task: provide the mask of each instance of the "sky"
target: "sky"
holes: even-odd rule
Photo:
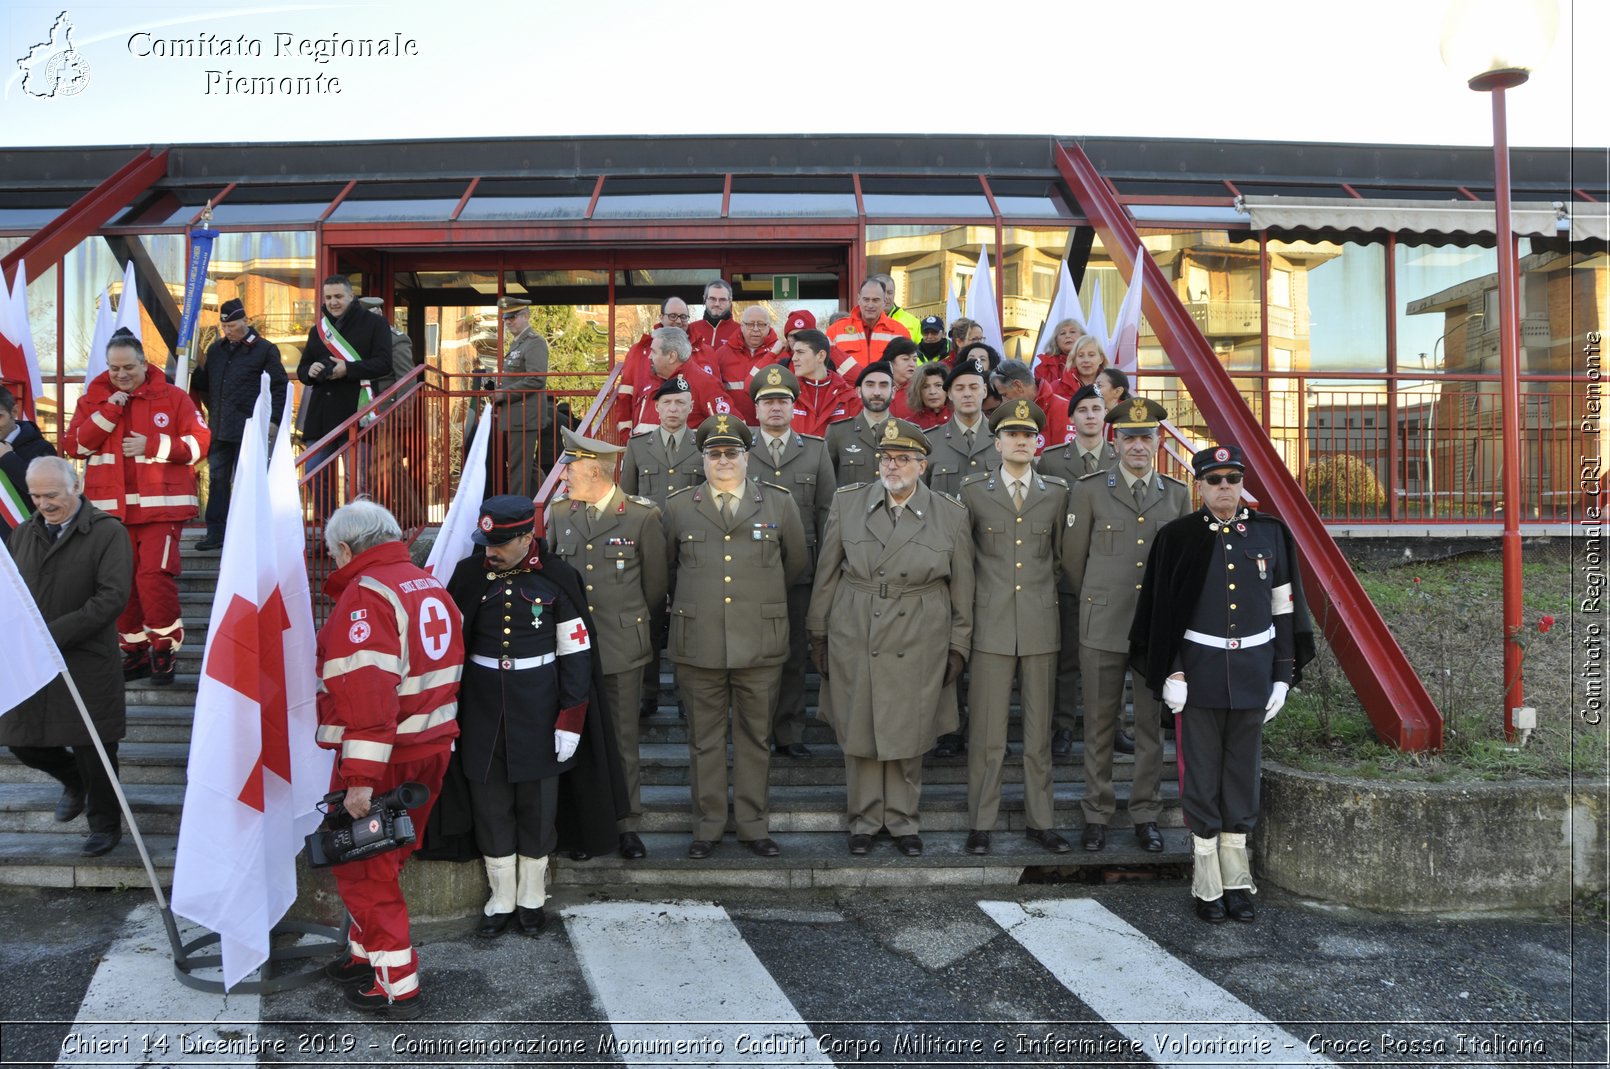
[[[696,4],[631,0],[251,4],[9,0],[0,14],[0,144],[17,147],[253,141],[334,141],[453,137],[786,133],[982,133],[1461,145],[1491,144],[1491,105],[1447,69],[1438,53],[1446,5],[1438,0],[1356,0],[1342,5],[1274,0],[1223,3],[997,0],[993,3],[815,0],[807,5]],[[1603,60],[1593,44],[1610,40],[1610,3],[1560,0],[1554,47],[1526,85],[1508,93],[1510,141],[1517,146],[1610,145]],[[401,45],[400,56],[319,56],[319,49],[358,39]],[[77,62],[65,59],[64,10]],[[260,54],[220,54],[242,42]],[[263,95],[265,85],[301,93]]]

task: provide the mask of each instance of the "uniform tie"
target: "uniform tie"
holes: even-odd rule
[[[1097,467],[1096,463],[1095,454],[1087,452],[1082,455],[1085,472],[1087,475],[1095,472]]]
[[[734,502],[734,494],[723,492],[718,495],[719,499],[719,508],[722,515],[726,520],[730,521],[733,517],[735,509]]]
[[[586,509],[587,518],[590,524],[596,523],[600,516],[600,510],[596,504],[589,504]]]
[[[783,462],[783,443],[781,439],[771,439],[769,443],[773,466],[780,467]]]
[[[891,502],[889,506],[893,524],[897,526],[900,518],[904,510],[904,506],[897,504]]]
[[[675,456],[677,448],[677,436],[674,432],[666,435],[666,447],[668,456]]]
[[[973,452],[974,438],[974,430],[970,429],[964,432],[964,443],[966,451],[969,455]]]
[[[1136,479],[1132,485],[1132,492],[1137,510],[1143,509],[1146,495],[1145,479]]]
[[[1021,512],[1024,501],[1024,488],[1021,482],[1015,481],[1011,483],[1011,495],[1014,505],[1015,511]]]

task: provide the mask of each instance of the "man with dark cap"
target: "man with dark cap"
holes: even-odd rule
[[[1303,593],[1295,540],[1282,522],[1241,503],[1245,464],[1239,447],[1215,444],[1193,454],[1192,467],[1204,501],[1202,508],[1161,528],[1151,550],[1129,639],[1138,695],[1143,682],[1179,715],[1175,742],[1180,751],[1182,804],[1192,838],[1194,862],[1192,891],[1197,917],[1209,923],[1255,920],[1250,894],[1256,893],[1245,844],[1258,819],[1262,727],[1278,713],[1314,652],[1312,627]]]
[[[505,488],[510,495],[532,498],[543,482],[545,457],[552,457],[552,446],[548,441],[555,424],[553,400],[547,392],[549,351],[546,340],[530,326],[531,301],[520,298],[504,297],[499,306],[508,347],[491,401],[496,405],[499,427],[504,438],[507,474]]]
[[[1130,633],[1148,552],[1158,529],[1189,511],[1190,493],[1183,483],[1154,471],[1159,426],[1168,411],[1155,401],[1137,397],[1119,404],[1105,416],[1114,431],[1120,462],[1116,470],[1084,476],[1071,487],[1067,571],[1079,595],[1079,636],[1085,722],[1084,751],[1086,792],[1082,804],[1086,824],[1080,845],[1092,853],[1104,849],[1106,828],[1117,809],[1112,783],[1114,740],[1122,712]],[[1163,747],[1160,714],[1155,696],[1137,685],[1132,696],[1135,721],[1135,762],[1129,808],[1139,846],[1157,853],[1165,846],[1156,822],[1161,811],[1160,784]]]
[[[658,649],[651,637],[652,607],[663,606],[667,591],[666,548],[660,508],[652,501],[624,493],[614,481],[615,462],[623,447],[578,435],[567,427],[560,430],[566,448],[559,461],[566,466],[566,493],[553,499],[546,539],[552,554],[580,571],[594,622],[594,651],[602,665],[604,688],[616,734],[628,799],[628,810],[619,823],[619,852],[624,859],[640,859],[647,854],[639,834],[641,820],[638,711],[646,665],[658,666]]]
[[[949,357],[951,350],[945,331],[944,319],[936,315],[929,315],[920,321],[920,334],[918,344],[919,359],[924,362],[945,359]]]
[[[808,564],[799,512],[785,487],[749,479],[746,472],[751,433],[740,419],[725,413],[707,418],[698,428],[698,442],[704,458],[705,482],[670,495],[665,521],[674,591],[668,646],[688,712],[693,835],[687,856],[696,860],[709,857],[727,824],[726,738],[729,708],[732,722],[734,809],[738,839],[760,857],[774,857],[782,851],[768,833],[769,728],[782,668],[789,650],[787,592]]]
[[[1072,846],[1055,829],[1050,735],[1058,634],[1055,589],[1062,566],[1062,544],[1067,530],[1068,487],[1061,479],[1036,473],[1033,467],[1036,444],[1045,427],[1045,414],[1029,400],[1021,398],[998,407],[990,422],[1001,467],[966,477],[960,496],[970,518],[977,589],[969,683],[968,802],[971,831],[965,846],[970,854],[987,854],[1000,806],[1002,775],[1007,746],[1009,704],[1015,677],[1021,695],[1026,838],[1053,853],[1068,853]]]
[[[879,481],[842,488],[835,494],[824,533],[807,623],[812,659],[823,678],[823,715],[833,727],[845,756],[849,854],[867,855],[874,836],[886,828],[902,855],[915,856],[923,852],[918,816],[923,756],[940,733],[957,730],[954,690],[972,646],[974,601],[974,548],[964,507],[924,486],[921,478],[930,443],[916,425],[894,418],[885,421],[878,445]]]
[[[537,935],[544,927],[548,855],[556,849],[560,774],[571,769],[583,730],[600,722],[589,714],[593,649],[592,637],[566,587],[544,574],[544,560],[534,539],[535,513],[530,497],[500,494],[485,500],[473,540],[485,553],[460,562],[447,588],[463,614],[466,655],[458,708],[459,756],[468,784],[477,847],[484,856],[491,893],[478,934],[487,937],[500,935],[516,917],[522,934]]]
[[[208,533],[194,545],[198,551],[217,551],[223,543],[232,491],[232,482],[246,420],[250,417],[258,397],[262,373],[268,373],[271,393],[270,442],[284,406],[288,379],[278,347],[256,332],[249,324],[242,300],[231,298],[220,306],[220,336],[205,352],[196,380],[209,414],[213,437],[208,457],[209,485],[205,518]]]
[[[799,384],[789,369],[774,365],[757,372],[748,388],[760,423],[753,444],[751,461],[762,478],[788,489],[799,511],[807,552],[807,566],[788,590],[790,649],[772,716],[770,737],[774,750],[797,760],[811,756],[803,738],[806,720],[805,671],[808,655],[805,621],[814,575],[813,563],[835,490],[830,462],[822,438],[796,433],[791,426]]]
[[[1071,486],[1080,478],[1098,471],[1111,471],[1119,465],[1116,449],[1104,439],[1106,404],[1094,385],[1081,386],[1068,405],[1074,438],[1064,444],[1048,445],[1036,462],[1037,471],[1061,478]],[[1058,757],[1072,756],[1079,700],[1079,597],[1065,570],[1058,578],[1059,630],[1062,640],[1058,656],[1056,691],[1056,711],[1053,723],[1052,754]],[[1114,743],[1117,752],[1134,753],[1133,737],[1120,730]],[[1055,441],[1054,426],[1048,426],[1047,441]]]
[[[886,362],[874,362],[861,371],[857,381],[857,391],[862,404],[862,411],[854,417],[830,425],[824,437],[827,450],[835,475],[835,485],[840,487],[871,482],[878,478],[876,451],[889,415],[892,396],[893,370]]]
[[[982,410],[987,380],[986,372],[970,361],[963,361],[947,375],[946,388],[954,414],[953,418],[929,434],[934,451],[930,457],[927,481],[930,488],[953,497],[959,497],[962,480],[969,475],[990,470],[1000,464],[1000,456],[992,446],[992,433]]]

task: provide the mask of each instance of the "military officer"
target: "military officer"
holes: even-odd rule
[[[547,343],[530,325],[530,300],[505,296],[500,302],[505,335],[510,338],[497,388],[492,395],[505,442],[507,465],[507,493],[532,499],[543,480],[543,444],[554,424],[552,400],[546,392],[549,355]]]
[[[629,495],[641,495],[655,503],[663,515],[670,492],[695,485],[703,478],[702,465],[693,429],[687,426],[693,403],[690,384],[684,375],[678,374],[668,377],[654,394],[653,402],[660,424],[633,435],[627,444],[620,475],[622,490]],[[658,710],[661,678],[660,653],[665,647],[667,632],[667,609],[663,598],[651,603],[651,633],[654,655],[644,667],[640,714],[649,717]]]
[[[824,681],[823,714],[833,727],[845,756],[850,855],[866,855],[877,832],[886,828],[902,854],[922,854],[918,817],[923,755],[940,733],[956,730],[954,687],[972,647],[974,596],[973,544],[965,511],[955,500],[930,491],[921,481],[929,444],[923,432],[910,422],[892,418],[885,422],[878,448],[880,480],[840,489],[835,495],[825,530],[807,622],[813,659]]]
[[[987,854],[999,809],[1012,685],[1017,677],[1021,696],[1027,839],[1056,854],[1072,851],[1069,842],[1055,830],[1050,738],[1058,642],[1056,588],[1067,524],[1068,485],[1059,478],[1036,473],[1033,466],[1038,439],[1046,424],[1045,412],[1025,398],[1001,404],[990,419],[994,446],[1002,462],[998,469],[965,477],[960,496],[970,518],[977,592],[969,672],[968,801],[971,832],[965,846],[970,854]]]
[[[799,760],[811,756],[803,738],[806,720],[805,672],[808,656],[806,617],[814,576],[813,564],[834,492],[833,471],[823,439],[795,432],[790,425],[799,388],[798,379],[786,367],[774,364],[754,373],[748,388],[759,422],[749,461],[762,478],[788,489],[800,514],[807,552],[807,565],[797,581],[788,587],[790,651],[782,672],[778,698],[773,710],[770,738],[775,751]]]
[[[1001,456],[992,448],[990,428],[981,408],[987,391],[985,373],[973,361],[963,361],[947,375],[946,386],[954,414],[951,420],[930,432],[929,437],[933,450],[929,463],[927,481],[930,488],[954,497],[959,495],[962,480],[969,475],[990,470],[999,465]]]
[[[1117,451],[1104,437],[1106,406],[1094,384],[1080,387],[1068,404],[1074,437],[1066,443],[1047,447],[1035,464],[1042,474],[1058,476],[1071,485],[1083,476],[1099,471],[1113,471],[1118,465]],[[1065,572],[1058,578],[1059,632],[1063,639],[1058,656],[1056,688],[1056,710],[1053,722],[1052,752],[1055,757],[1072,755],[1079,697],[1078,595]],[[1114,738],[1117,752],[1133,753],[1133,739],[1120,730]]]
[[[1180,481],[1158,474],[1154,468],[1160,423],[1168,414],[1158,402],[1136,397],[1115,406],[1105,417],[1114,430],[1120,462],[1117,470],[1086,475],[1071,487],[1068,570],[1079,597],[1079,642],[1085,716],[1084,753],[1086,792],[1082,804],[1086,824],[1080,845],[1087,851],[1101,851],[1116,805],[1112,782],[1113,744],[1122,709],[1131,625],[1154,532],[1189,510],[1190,494]],[[1162,851],[1164,842],[1158,828],[1162,751],[1161,722],[1156,698],[1143,686],[1132,688],[1135,719],[1135,764],[1129,809],[1139,844],[1148,852]]]
[[[1280,521],[1241,504],[1244,460],[1236,445],[1214,445],[1194,453],[1191,464],[1205,505],[1162,528],[1151,551],[1130,637],[1137,692],[1143,681],[1180,715],[1176,738],[1181,756],[1181,793],[1186,822],[1193,836],[1193,896],[1198,917],[1208,922],[1255,920],[1249,894],[1256,893],[1245,844],[1258,818],[1262,726],[1278,713],[1314,652],[1312,627],[1304,598],[1294,538]]]
[[[566,465],[567,492],[552,502],[546,537],[551,552],[580,572],[594,622],[594,650],[602,665],[604,691],[613,719],[629,803],[628,811],[618,823],[620,856],[629,860],[644,858],[646,851],[639,834],[641,820],[638,712],[645,664],[658,661],[658,650],[651,641],[651,606],[663,605],[667,593],[666,548],[660,509],[650,500],[625,494],[614,481],[614,464],[623,450],[620,446],[584,437],[565,427],[560,429],[565,448],[559,463]]]
[[[893,369],[887,362],[880,361],[868,365],[857,378],[857,389],[862,402],[862,412],[854,417],[830,424],[824,438],[838,487],[875,481],[878,477],[876,452],[889,412],[893,387]]]
[[[721,838],[727,822],[726,748],[728,709],[732,711],[734,810],[738,839],[761,857],[774,857],[782,851],[769,834],[767,797],[770,753],[766,742],[782,668],[788,657],[788,591],[808,565],[800,514],[786,488],[746,477],[751,431],[737,417],[723,413],[706,418],[696,434],[704,462],[705,482],[669,495],[665,527],[673,587],[669,647],[689,719],[693,831],[688,857],[707,858]]]

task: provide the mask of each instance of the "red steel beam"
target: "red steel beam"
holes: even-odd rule
[[[1053,142],[1058,169],[1116,265],[1133,281],[1138,266],[1144,278],[1143,310],[1217,439],[1238,443],[1249,461],[1249,479],[1258,497],[1291,528],[1301,552],[1306,589],[1317,620],[1379,735],[1406,752],[1441,748],[1443,718],[1318,515],[1156,263],[1144,250],[1138,232],[1100,173],[1078,146]]]
[[[166,149],[157,152],[146,148],[0,260],[0,277],[13,278],[17,263],[26,260],[32,262],[31,275],[38,279],[51,266],[56,264],[77,244],[100,230],[115,214],[166,174],[168,158]]]

